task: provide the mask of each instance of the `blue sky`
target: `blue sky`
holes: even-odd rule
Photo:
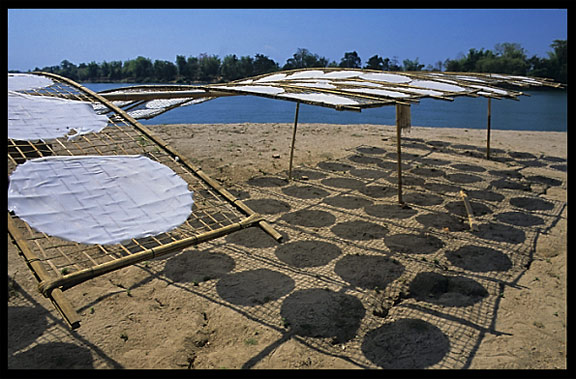
[[[139,56],[175,62],[176,55],[197,56],[202,53],[223,57],[229,54],[240,56],[262,54],[283,65],[300,47],[339,63],[345,52],[356,51],[364,63],[373,55],[401,60],[418,58],[420,63],[431,64],[464,54],[471,48],[492,50],[497,43],[508,42],[519,43],[527,52],[528,56],[537,55],[545,58],[552,42],[557,39],[567,39],[567,9],[275,9],[75,9],[8,9],[8,69],[25,71],[60,64],[65,58],[74,64],[109,61],[125,61]]]

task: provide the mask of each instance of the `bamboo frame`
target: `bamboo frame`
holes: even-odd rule
[[[297,131],[298,118],[299,114],[299,109],[300,103],[298,102],[297,101],[295,113],[294,124],[292,139],[290,154],[289,163],[289,167],[288,174],[289,180],[292,180],[292,174],[293,162],[295,143]]]
[[[176,229],[158,236],[132,240],[129,245],[88,245],[66,241],[36,231],[15,215],[8,214],[8,232],[24,257],[27,264],[38,280],[41,293],[50,299],[58,311],[72,329],[80,325],[79,316],[64,295],[63,291],[90,279],[137,263],[147,259],[160,256],[219,237],[250,226],[258,226],[279,242],[283,236],[256,213],[165,142],[118,107],[101,96],[68,79],[52,74],[42,73],[54,80],[55,84],[47,89],[28,91],[32,95],[61,97],[98,103],[105,106],[110,122],[102,132],[81,136],[70,142],[65,137],[51,140],[47,143],[8,140],[8,158],[9,172],[27,159],[49,155],[101,155],[132,154],[136,151],[170,167],[183,177],[195,191],[195,202],[193,211],[186,222]],[[73,267],[74,271],[70,273],[60,268]]]
[[[402,129],[409,129],[411,125],[411,121],[410,106],[400,104],[396,104],[396,133],[397,155],[397,168],[398,200],[399,204],[404,204],[402,196],[402,176],[401,139],[401,135]]]
[[[490,151],[491,131],[491,98],[488,98],[487,105],[487,142],[486,159],[490,160]]]
[[[460,193],[459,193],[463,200],[467,214],[468,218],[468,222],[471,230],[474,231],[478,231],[478,228],[475,221],[473,211],[470,204],[468,196],[464,190],[461,190]]]

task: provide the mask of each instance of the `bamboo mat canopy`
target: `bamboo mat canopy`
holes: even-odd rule
[[[9,103],[8,131],[8,162],[9,190],[8,232],[29,267],[37,279],[40,292],[50,300],[71,328],[79,327],[80,319],[75,308],[65,296],[64,291],[95,277],[218,238],[247,227],[257,226],[277,241],[283,237],[270,224],[200,169],[124,111],[96,93],[70,80],[54,74],[37,73],[20,75],[9,74],[9,95],[26,96],[29,101]],[[182,218],[176,223],[157,230],[145,225],[156,211],[141,215],[133,211],[120,215],[116,208],[119,200],[126,203],[133,201],[151,207],[166,204],[166,198],[182,199]],[[72,102],[92,109],[98,122],[105,117],[103,128],[82,129],[82,125],[90,120],[75,117],[68,121],[65,116],[75,112],[75,108],[66,107]],[[124,223],[109,233],[102,233],[102,224],[84,231],[75,227],[83,222],[100,222],[105,216],[115,222],[123,218],[138,230],[135,234]],[[37,100],[41,102],[48,99],[58,100],[54,106],[60,118],[44,118],[25,111]],[[43,136],[28,131],[56,122],[62,127]],[[141,176],[163,188],[133,188],[137,176]],[[61,205],[73,210],[71,217],[59,211]],[[54,171],[44,172],[47,162]],[[58,224],[53,221],[60,215],[64,215]],[[16,129],[20,129],[16,137],[10,136]],[[127,161],[133,161],[129,168],[125,166]],[[115,232],[127,233],[114,237]],[[166,221],[175,218],[171,213]],[[107,176],[100,182],[98,176]],[[100,208],[109,204],[112,208]],[[101,212],[99,216],[91,211]]]
[[[410,105],[418,103],[423,98],[451,101],[458,96],[483,97],[488,99],[487,129],[487,147],[486,158],[490,159],[491,99],[517,99],[525,93],[518,90],[533,87],[544,87],[562,88],[562,84],[556,83],[549,79],[515,75],[487,73],[435,72],[386,72],[362,69],[321,68],[282,71],[239,80],[223,84],[192,86],[136,86],[104,91],[99,94],[117,104],[134,117],[149,119],[176,107],[194,104],[225,96],[250,95],[297,102],[288,174],[290,180],[292,175],[292,163],[300,103],[331,108],[341,111],[360,111],[364,109],[392,105],[396,106],[397,147],[398,157],[398,202],[402,203],[401,141],[401,130],[411,128]]]

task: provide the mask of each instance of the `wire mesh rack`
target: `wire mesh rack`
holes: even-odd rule
[[[29,95],[70,99],[92,103],[97,112],[108,117],[108,125],[100,132],[35,141],[27,141],[8,139],[8,171],[9,175],[21,164],[31,159],[54,156],[90,156],[143,155],[170,168],[185,181],[194,195],[194,202],[191,214],[183,224],[168,232],[149,237],[133,239],[128,242],[110,245],[77,243],[48,235],[33,228],[12,212],[8,213],[8,231],[26,259],[27,263],[39,280],[39,288],[44,295],[49,297],[71,326],[79,327],[79,319],[73,308],[62,295],[62,291],[91,278],[142,261],[225,235],[239,229],[257,224],[277,240],[280,236],[268,223],[198,168],[194,166],[177,152],[124,112],[97,94],[68,79],[51,74],[40,74],[48,77],[54,82],[50,86],[23,92]]]

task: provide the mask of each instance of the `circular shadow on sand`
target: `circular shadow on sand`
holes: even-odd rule
[[[411,254],[430,254],[435,252],[444,247],[444,242],[435,236],[423,234],[409,233],[403,233],[388,236],[384,238],[384,242],[389,249],[394,253]]]
[[[512,151],[508,153],[509,156],[515,159],[536,159],[537,157],[537,156],[531,153],[525,152],[514,152]]]
[[[526,238],[524,231],[515,227],[507,225],[496,223],[489,223],[478,225],[478,230],[474,232],[475,235],[481,238],[498,242],[503,242],[507,243],[516,244],[523,243]]]
[[[330,229],[335,235],[341,238],[349,240],[371,240],[383,238],[388,232],[388,228],[374,223],[363,221],[350,221],[346,222],[338,223]]]
[[[292,225],[296,225],[308,227],[322,227],[329,226],[334,224],[336,220],[335,216],[328,212],[319,210],[309,210],[305,209],[283,215],[280,219]]]
[[[409,175],[403,175],[402,178],[402,183],[403,185],[412,186],[422,186],[426,183],[425,179],[420,177]]]
[[[387,151],[384,149],[379,147],[367,146],[360,146],[362,147],[357,147],[356,150],[357,151],[364,154],[383,154]]]
[[[367,156],[356,154],[349,157],[347,158],[351,161],[355,163],[366,164],[377,164],[381,162],[382,161],[380,158]]]
[[[378,366],[385,369],[423,369],[435,364],[442,360],[450,349],[450,343],[448,337],[437,327],[425,321],[419,319],[405,318],[382,325],[366,333],[361,348],[365,357]]]
[[[332,162],[326,161],[328,162],[321,162],[316,165],[320,168],[328,171],[339,172],[347,171],[355,167],[352,166],[344,163],[338,162]]]
[[[359,180],[351,178],[326,178],[321,181],[322,184],[330,187],[342,189],[350,189],[352,190],[361,188],[365,186],[363,182]]]
[[[233,304],[245,306],[254,306],[264,304],[270,301],[276,300],[289,293],[295,288],[295,281],[286,275],[279,272],[266,269],[255,269],[226,275],[219,280],[216,285],[216,289],[220,297]]]
[[[377,167],[378,166],[386,170],[397,172],[397,163],[396,161],[388,160],[381,160],[383,161],[377,163]],[[411,168],[411,164],[404,162],[402,162],[402,170],[407,170]]]
[[[437,195],[428,193],[410,192],[403,195],[404,202],[421,206],[430,206],[439,205],[443,203],[443,198]]]
[[[501,189],[507,189],[525,191],[531,191],[531,187],[530,184],[521,182],[516,180],[512,180],[504,178],[500,178],[502,179],[495,180],[490,183],[493,187]]]
[[[554,207],[554,203],[542,199],[536,198],[518,197],[510,199],[510,204],[517,207],[530,211],[541,211],[552,210]]]
[[[455,216],[451,215],[447,213],[432,213],[430,214],[425,214],[416,216],[416,220],[424,226],[438,229],[445,230],[452,232],[457,232],[464,231],[469,229],[468,225],[465,224],[463,220]]]
[[[453,164],[450,166],[458,170],[469,172],[484,172],[487,170],[486,169],[482,167],[477,165],[467,164]]]
[[[526,167],[542,167],[547,166],[547,163],[539,160],[526,160],[524,161],[518,161],[519,163],[520,164]]]
[[[455,202],[450,202],[445,205],[445,208],[450,212],[458,216],[464,217],[468,217],[467,211],[463,201],[453,201]],[[484,204],[473,201],[470,201],[469,203],[472,210],[474,216],[481,216],[492,213],[492,210]]]
[[[240,200],[245,200],[250,198],[251,197],[249,192],[243,190],[237,189],[232,189],[234,188],[230,189],[229,188],[229,192],[235,197]]]
[[[446,257],[453,265],[463,269],[475,272],[506,271],[512,269],[512,263],[509,257],[500,251],[491,248],[473,245],[467,245],[456,250],[446,252]]]
[[[554,165],[550,165],[550,169],[551,168],[555,170],[563,172],[567,172],[567,165],[565,164],[556,164]]]
[[[473,305],[489,295],[484,286],[472,279],[463,277],[447,276],[431,272],[422,272],[417,275],[410,284],[409,292],[411,297],[419,301],[423,301],[443,306],[456,307],[463,307]]]
[[[527,179],[531,182],[539,184],[542,184],[550,186],[558,186],[562,185],[562,181],[557,179],[552,178],[539,175],[535,175],[533,176],[528,176]]]
[[[267,248],[277,246],[278,244],[274,239],[260,228],[258,227],[252,227],[244,229],[229,234],[226,238],[226,243],[233,243],[242,246],[250,248]],[[283,235],[284,239],[287,238]]]
[[[444,175],[445,174],[443,170],[433,168],[417,167],[409,171],[413,174],[426,177],[439,177]]]
[[[90,350],[84,347],[70,343],[56,342],[49,342],[36,345],[28,350],[10,357],[8,367],[12,369],[90,369],[94,368],[92,354]]]
[[[316,199],[323,198],[329,195],[330,193],[323,189],[308,185],[302,186],[295,185],[281,189],[286,195],[294,197],[301,199]]]
[[[262,187],[280,187],[285,186],[289,183],[287,179],[283,178],[266,176],[256,177],[250,178],[246,183],[253,186]]]
[[[364,179],[381,179],[387,177],[387,174],[382,171],[383,170],[365,169],[352,169],[351,171],[350,169],[350,174],[356,177]]]
[[[360,192],[365,195],[374,198],[384,198],[393,196],[397,195],[398,191],[397,188],[392,187],[388,186],[374,185],[369,185],[359,189]]]
[[[516,170],[491,170],[488,172],[492,175],[503,178],[512,179],[520,179],[524,176],[521,173]]]
[[[399,204],[378,204],[374,205],[366,206],[365,209],[366,213],[372,216],[380,218],[395,219],[405,219],[410,217],[418,213],[416,210],[407,206],[403,206]]]
[[[422,158],[420,161],[424,164],[432,166],[441,166],[448,165],[453,162],[447,160],[435,158]]]
[[[287,326],[297,335],[306,337],[327,338],[332,338],[332,343],[343,343],[355,337],[361,321],[365,314],[365,309],[359,299],[353,296],[326,289],[305,289],[294,292],[284,300],[280,312]]]
[[[294,241],[296,242],[286,243],[278,246],[275,252],[276,257],[283,262],[292,266],[300,268],[309,267],[317,267],[325,265],[342,254],[342,250],[336,245],[321,241]]]
[[[452,174],[447,174],[445,177],[450,181],[455,183],[464,184],[468,184],[480,182],[484,179],[476,175],[461,173],[454,173]]]
[[[434,183],[430,182],[432,183],[425,183],[423,187],[428,190],[432,192],[443,194],[448,193],[452,193],[459,192],[461,188],[458,186],[449,185],[440,183]]]
[[[290,211],[291,207],[288,203],[275,199],[252,199],[244,201],[245,205],[246,205],[258,213],[265,214],[274,214],[288,212]]]
[[[176,282],[183,282],[196,283],[222,277],[232,271],[235,266],[235,262],[233,258],[223,253],[192,250],[187,250],[177,255],[168,259],[163,271],[163,275]]]
[[[501,222],[513,225],[527,227],[540,225],[544,225],[544,220],[540,217],[524,213],[525,212],[516,212],[512,211],[510,212],[506,212],[495,215],[495,219]]]
[[[368,289],[384,289],[391,283],[402,275],[404,271],[404,266],[396,260],[387,257],[381,256],[353,255],[346,255],[336,263],[334,270],[341,278],[353,286]]]
[[[358,209],[372,204],[372,201],[361,197],[350,195],[337,195],[339,196],[330,197],[323,200],[323,203],[325,203],[338,208],[351,209]]]
[[[493,202],[498,202],[503,201],[505,197],[501,194],[492,191],[486,190],[468,190],[466,192],[469,197],[475,199],[488,201]]]
[[[327,177],[328,176],[324,173],[318,171],[312,170],[298,169],[296,169],[292,171],[292,177],[299,180],[305,179],[314,180],[322,179]]]

